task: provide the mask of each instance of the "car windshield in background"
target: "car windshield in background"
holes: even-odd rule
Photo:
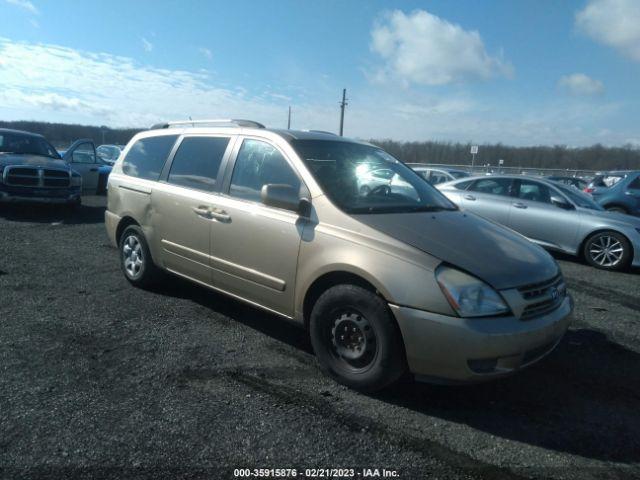
[[[327,195],[338,207],[348,213],[402,213],[424,211],[457,210],[455,205],[411,169],[381,149],[373,146],[349,142],[324,140],[293,140],[291,144],[303,160]]]
[[[601,206],[594,201],[591,197],[573,188],[562,185],[555,185],[555,187],[568,197],[573,203],[579,207],[595,210],[605,210]]]
[[[44,156],[60,159],[60,157],[54,147],[41,137],[16,133],[5,133],[0,133],[0,153],[25,154]]]

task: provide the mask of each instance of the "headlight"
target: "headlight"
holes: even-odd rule
[[[436,279],[445,296],[452,307],[460,317],[477,317],[503,314],[510,310],[499,294],[490,286],[476,278],[458,270],[445,266],[441,266],[435,271]]]
[[[81,186],[82,184],[82,178],[80,175],[73,173],[71,179],[71,186]]]

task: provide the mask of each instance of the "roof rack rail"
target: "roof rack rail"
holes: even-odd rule
[[[317,130],[313,129],[312,130],[308,130],[308,132],[315,133],[329,134],[330,135],[337,136],[337,134],[333,132],[321,130]]]
[[[265,128],[264,125],[256,121],[240,119],[211,119],[207,120],[190,120],[174,121],[155,124],[151,126],[151,129],[164,129],[174,127],[187,127],[222,126],[234,126],[256,128]]]

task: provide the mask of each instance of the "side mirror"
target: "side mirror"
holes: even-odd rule
[[[283,184],[267,184],[262,186],[261,195],[261,200],[265,205],[283,209],[293,211],[302,215],[306,215],[305,210],[309,210],[306,206],[310,202],[306,199],[300,199],[299,190],[289,185]]]
[[[566,210],[570,210],[574,208],[574,207],[563,198],[555,195],[552,195],[550,199],[552,204],[558,207]]]

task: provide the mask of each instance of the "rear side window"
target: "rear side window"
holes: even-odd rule
[[[211,191],[215,189],[216,181],[221,162],[229,142],[229,137],[185,137],[181,143],[174,157],[168,179],[169,183],[200,190]]]
[[[467,190],[467,189],[473,181],[474,180],[469,180],[467,181],[459,182],[453,185],[456,189],[463,190]]]
[[[127,175],[139,178],[157,181],[159,177],[167,157],[177,138],[177,135],[163,135],[165,136],[150,137],[139,140],[133,145],[123,161],[123,172]]]
[[[276,148],[265,142],[249,139],[245,139],[238,153],[232,176],[229,195],[253,201],[261,201],[261,188],[267,184],[284,184],[289,185],[299,190],[301,186],[301,182],[285,159]]]

